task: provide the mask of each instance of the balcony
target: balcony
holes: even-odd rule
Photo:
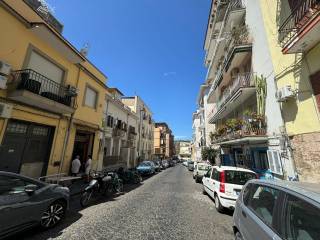
[[[217,120],[222,119],[235,109],[239,107],[244,101],[254,94],[255,94],[256,90],[254,84],[252,80],[252,73],[246,73],[237,75],[233,80],[231,84],[223,91],[217,104],[217,110],[209,115],[209,123],[215,123]]]
[[[285,54],[298,53],[305,52],[312,48],[314,45],[320,41],[320,0],[301,0],[297,5],[292,11],[288,18],[282,24],[279,29],[279,40],[282,47],[282,52]]]
[[[227,72],[235,67],[239,66],[240,62],[241,64],[245,58],[248,54],[252,52],[252,39],[250,36],[249,31],[246,25],[242,25],[234,28],[231,31],[231,38],[225,50],[226,54],[223,63],[223,68],[225,72]],[[216,82],[217,86],[218,86],[220,82]]]
[[[254,143],[263,142],[267,140],[267,129],[266,122],[264,117],[258,116],[253,112],[252,116],[241,119],[228,119],[225,124],[220,125],[217,129],[215,133],[210,133],[211,142],[214,144],[228,145],[237,144],[246,142],[247,143]]]
[[[24,0],[25,3],[35,11],[36,11],[38,15],[40,15],[42,19],[52,27],[58,32],[61,34],[63,30],[63,25],[50,13],[49,9],[38,0]]]
[[[76,92],[70,88],[56,82],[33,70],[29,69],[13,71],[14,76],[13,81],[9,84],[8,89],[8,98],[29,105],[45,110],[56,113],[63,114],[72,114],[75,110],[75,102]]]
[[[231,0],[228,7],[228,11],[227,13],[225,25],[225,31],[229,31],[231,26],[232,26],[232,23],[240,23],[243,18],[245,14],[246,10],[246,8],[243,0]]]

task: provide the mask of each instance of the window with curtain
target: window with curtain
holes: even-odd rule
[[[86,107],[87,106],[92,108],[96,108],[97,98],[97,92],[91,88],[87,86],[85,95],[85,99],[84,103]]]

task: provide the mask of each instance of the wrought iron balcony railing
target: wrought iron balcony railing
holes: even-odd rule
[[[221,109],[240,88],[252,87],[254,86],[252,82],[252,73],[243,73],[245,74],[240,74],[235,77],[232,82],[224,91],[220,97],[220,98],[217,105],[218,110]]]
[[[230,2],[229,11],[232,11],[245,8],[245,5],[243,0],[233,0],[231,1]]]
[[[33,93],[49,99],[74,108],[75,100],[75,96],[73,96],[73,93],[69,92],[69,88],[52,80],[41,74],[31,69],[26,69],[13,72],[14,76],[14,85],[17,90],[26,90]]]
[[[297,5],[292,11],[288,18],[286,18],[286,19],[280,27],[278,31],[279,31],[279,40],[282,47],[286,46],[286,45],[294,39],[299,32],[309,21],[312,18],[317,14],[319,13],[320,9],[320,1],[318,0],[301,0]]]

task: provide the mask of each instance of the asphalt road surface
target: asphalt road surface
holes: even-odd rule
[[[132,186],[127,189],[125,194],[106,199],[98,199],[85,209],[81,209],[79,203],[79,197],[75,197],[71,202],[70,210],[64,222],[49,231],[41,231],[36,228],[14,237],[14,239],[58,239],[75,240],[84,239],[89,240],[97,239],[120,240],[124,239],[131,240],[151,240],[155,239],[164,240],[185,240],[192,239],[207,240],[233,239],[232,228],[232,212],[221,214],[216,211],[214,207],[214,202],[207,196],[202,194],[202,185],[194,183],[191,172],[189,172],[184,166],[178,165],[174,167],[167,169],[156,175],[147,179],[140,186]]]

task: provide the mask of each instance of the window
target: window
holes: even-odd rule
[[[310,80],[312,87],[315,98],[317,103],[318,109],[320,112],[320,82],[319,84],[320,80],[320,71],[318,71],[318,72],[310,76]]]
[[[97,92],[91,88],[87,86],[85,94],[85,99],[84,104],[89,107],[94,108],[96,108],[97,98]]]
[[[212,179],[218,181],[219,181],[219,171],[218,173],[217,169],[214,168],[212,171]]]
[[[272,227],[274,213],[276,202],[278,198],[280,193],[279,190],[274,189],[266,186],[261,186],[255,185],[250,189],[250,193],[246,193],[250,195],[251,196],[246,196],[246,202],[248,207],[264,222],[270,227]]]
[[[50,61],[41,55],[34,51],[32,51],[30,57],[28,65],[28,69],[29,68],[45,76],[50,79],[59,84],[61,84],[64,76],[64,70],[63,70],[55,64]]]
[[[26,134],[28,126],[25,124],[21,123],[11,122],[12,123],[8,123],[7,130],[8,133],[15,133],[22,134]]]
[[[246,206],[248,206],[248,205],[252,191],[253,184],[249,184],[244,188],[243,193],[243,201]]]
[[[212,169],[210,169],[206,174],[207,177],[210,177],[211,175]],[[189,163],[188,162],[188,164],[189,164]]]
[[[271,172],[275,173],[276,174],[283,175],[281,159],[281,157],[279,153],[279,151],[272,150],[268,150],[267,152],[269,165],[270,167]]]
[[[24,193],[25,187],[26,186],[29,184],[33,184],[34,186],[34,183],[28,182],[22,179],[14,177],[2,176],[0,176],[0,196],[12,195],[15,194]]]
[[[233,171],[227,170],[229,171],[225,171],[226,177],[226,183],[241,185],[243,185],[248,181],[256,178],[256,175],[254,173],[241,171]]]
[[[316,240],[320,239],[320,232],[319,228],[320,218],[320,209],[314,206],[309,203],[289,194],[287,201],[285,213],[286,213],[285,218],[285,224],[282,225],[285,236],[284,238],[290,240]]]

